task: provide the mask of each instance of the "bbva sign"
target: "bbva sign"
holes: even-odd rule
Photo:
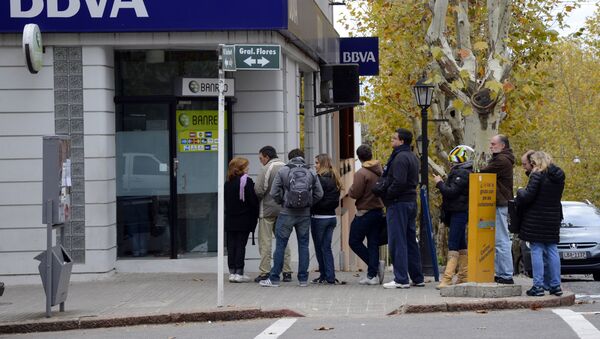
[[[354,37],[352,38],[340,38],[339,43],[340,55],[339,55],[341,63],[354,63],[359,65],[359,75],[363,76],[368,75],[378,75],[379,71],[379,62],[378,37]]]
[[[29,0],[25,1],[21,0],[10,0],[10,18],[32,18],[40,16],[46,9],[46,14],[48,18],[68,18],[73,17],[79,13],[82,8],[82,2],[84,3],[91,18],[100,18],[104,17],[108,14],[107,9],[108,0]],[[144,0],[114,0],[110,9],[109,18],[117,18],[122,10],[134,10],[136,17],[149,17],[149,15]]]

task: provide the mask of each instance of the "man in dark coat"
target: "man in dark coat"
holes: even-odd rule
[[[419,175],[419,160],[411,150],[410,145],[412,141],[412,133],[408,130],[401,128],[392,135],[392,145],[393,149],[383,174],[389,181],[389,185],[386,190],[383,199],[387,212],[388,242],[389,250],[393,260],[394,279],[382,286],[387,289],[410,288],[409,276],[413,286],[424,287],[424,280],[419,249],[416,239],[416,224],[417,208],[416,199],[417,195],[416,191]]]
[[[481,173],[494,173],[497,175],[496,200],[496,217],[495,240],[496,253],[495,254],[495,282],[505,284],[514,284],[513,278],[512,243],[509,236],[507,217],[508,217],[508,200],[513,199],[513,168],[515,159],[507,136],[500,134],[490,138],[490,149],[492,156],[486,167],[481,169]]]

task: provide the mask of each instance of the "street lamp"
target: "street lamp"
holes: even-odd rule
[[[430,107],[434,90],[434,85],[427,83],[423,78],[414,85],[413,90],[417,104],[421,109],[422,130],[421,141],[421,188],[425,189],[427,200],[429,199],[428,182],[428,135],[427,131],[428,115],[428,108]],[[429,275],[434,274],[430,254],[430,247],[434,244],[429,244],[428,238],[425,227],[427,220],[423,202],[421,202],[421,225],[419,234],[420,250],[422,263],[423,273]]]

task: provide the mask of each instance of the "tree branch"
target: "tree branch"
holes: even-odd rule
[[[488,73],[484,82],[490,76],[497,81],[502,82],[509,74],[511,67],[509,60],[509,53],[507,43],[511,11],[511,0],[487,0],[488,18],[488,31],[490,44],[488,62]]]
[[[462,68],[469,72],[470,80],[474,82],[476,81],[476,76],[477,62],[472,50],[471,42],[470,38],[471,28],[470,22],[468,16],[468,1],[463,0],[458,4],[455,19],[457,34],[457,42],[459,50],[459,55],[462,61]]]
[[[453,79],[459,76],[460,68],[456,62],[451,48],[444,34],[446,30],[446,23],[445,21],[448,8],[448,0],[435,0],[432,5],[430,0],[429,6],[432,11],[432,20],[427,32],[426,41],[429,46],[435,46],[440,48],[443,55],[437,59],[443,74],[446,79]]]

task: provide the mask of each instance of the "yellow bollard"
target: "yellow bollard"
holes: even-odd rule
[[[496,174],[472,173],[469,178],[469,205],[468,228],[468,282],[494,282],[495,235],[496,207]]]

